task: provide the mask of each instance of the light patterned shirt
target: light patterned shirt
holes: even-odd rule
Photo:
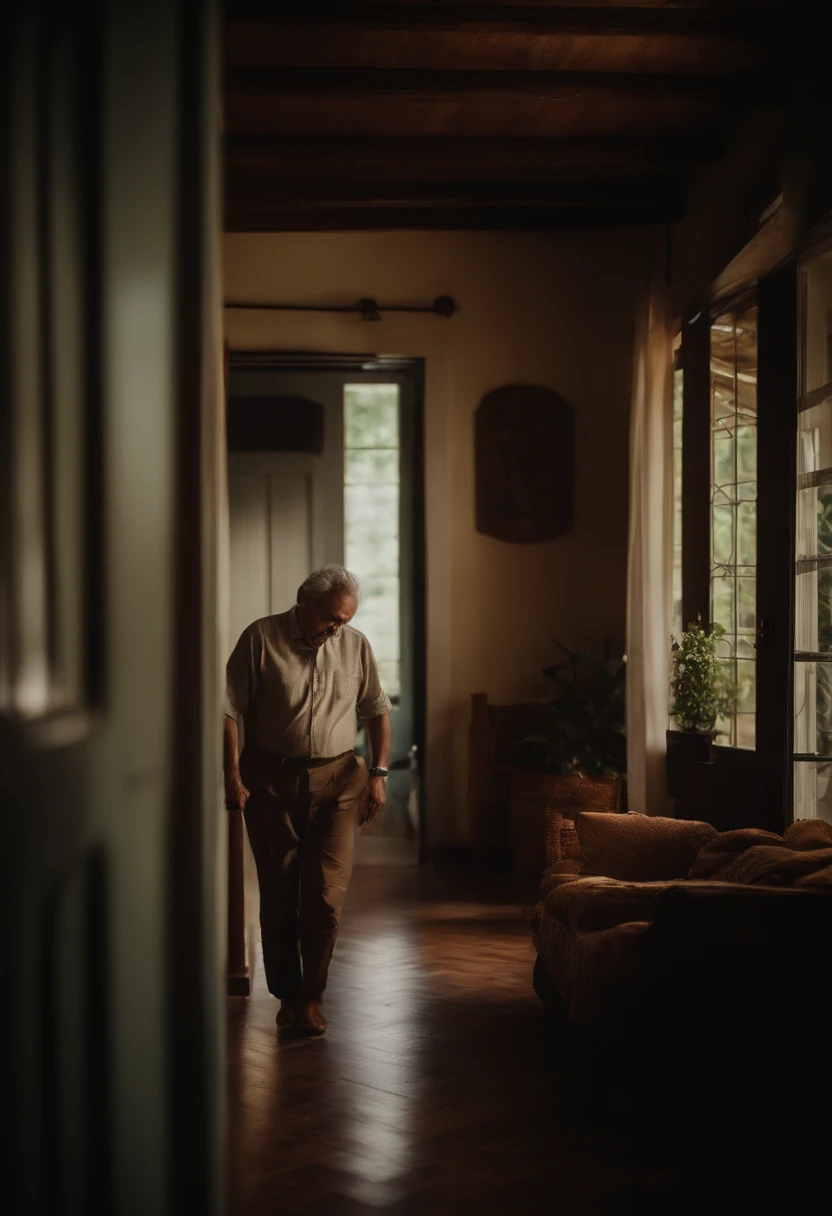
[[[295,607],[288,612],[261,618],[244,630],[228,661],[225,715],[244,722],[246,743],[288,757],[319,758],[334,757],[355,747],[358,718],[370,719],[390,712],[391,703],[381,686],[376,661],[367,638],[352,627],[344,626],[316,650],[302,636]]]

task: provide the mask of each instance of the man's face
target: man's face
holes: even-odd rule
[[[341,627],[349,623],[358,608],[355,598],[341,591],[333,591],[328,594],[300,604],[300,624],[306,639],[317,648],[323,645],[328,639],[337,635]]]

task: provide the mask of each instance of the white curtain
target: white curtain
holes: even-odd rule
[[[673,529],[673,474],[672,329],[665,278],[658,275],[641,300],[636,319],[630,434],[630,489],[627,594],[627,660],[626,711],[629,808],[652,815],[666,813],[665,773],[672,593]]]

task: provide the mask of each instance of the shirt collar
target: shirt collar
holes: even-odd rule
[[[295,606],[290,610],[289,619],[289,629],[292,640],[300,641],[304,640],[301,628],[299,624],[297,606]]]
[[[314,651],[315,649],[304,637],[298,620],[297,605],[290,610],[289,619],[289,631],[291,640],[302,650]]]

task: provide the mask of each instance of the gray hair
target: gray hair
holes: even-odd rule
[[[320,569],[310,574],[298,589],[297,597],[299,604],[302,598],[315,600],[332,592],[341,592],[354,598],[357,604],[360,600],[360,586],[356,577],[343,566],[335,564],[328,564]]]

